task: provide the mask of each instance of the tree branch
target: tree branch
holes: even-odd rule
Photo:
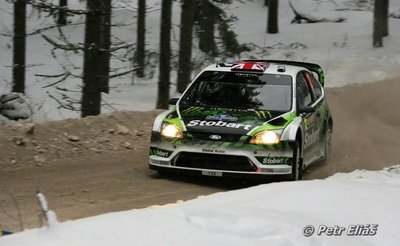
[[[55,48],[64,50],[75,51],[79,51],[84,50],[84,48],[76,44],[69,43],[65,44],[60,44],[56,42],[50,38],[45,35],[41,35],[48,43],[52,44]]]

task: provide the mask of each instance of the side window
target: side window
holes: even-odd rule
[[[298,106],[308,106],[312,104],[312,96],[309,89],[304,73],[300,72],[300,74],[299,72],[296,79],[297,81],[296,90],[297,96],[297,100]]]
[[[315,96],[315,100],[318,100],[322,95],[322,88],[320,83],[316,80],[314,76],[307,72],[306,74],[306,78],[311,86],[314,92]]]

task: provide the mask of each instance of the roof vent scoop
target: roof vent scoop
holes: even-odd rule
[[[280,72],[285,72],[286,70],[285,66],[278,66],[278,67],[277,71]]]

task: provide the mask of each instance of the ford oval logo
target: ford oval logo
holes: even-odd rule
[[[221,136],[219,135],[210,135],[209,138],[213,140],[220,140],[221,138]]]

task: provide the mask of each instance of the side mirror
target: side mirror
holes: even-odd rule
[[[313,107],[309,106],[300,106],[298,110],[298,113],[311,113],[315,112],[315,109]]]
[[[177,101],[178,103],[179,98],[170,98],[168,102],[169,105],[176,105]]]

